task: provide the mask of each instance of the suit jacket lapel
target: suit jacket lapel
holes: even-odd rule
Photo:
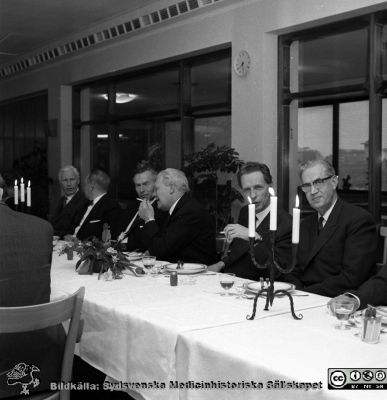
[[[308,265],[311,260],[334,233],[337,228],[337,224],[338,216],[340,213],[342,207],[342,203],[340,199],[338,199],[324,227],[321,231],[319,235],[316,234],[316,239],[315,237],[314,243],[307,260],[306,265]],[[315,231],[317,234],[317,228],[318,220],[316,215],[315,222]]]
[[[168,211],[168,215],[163,224],[163,228],[166,228],[168,225],[171,219],[175,216],[186,201],[188,195],[186,194],[184,194],[179,200],[174,209],[171,215]]]

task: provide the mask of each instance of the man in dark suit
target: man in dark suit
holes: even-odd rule
[[[369,279],[362,284],[357,290],[351,290],[342,294],[351,298],[355,298],[357,302],[356,309],[361,309],[365,308],[369,304],[375,306],[387,306],[387,265],[383,265],[378,272]],[[331,302],[335,300],[335,298],[331,300]]]
[[[239,169],[238,176],[238,182],[246,198],[250,198],[255,207],[256,219],[256,240],[254,251],[256,260],[262,265],[266,263],[271,251],[269,224],[270,220],[270,196],[269,189],[272,184],[272,178],[269,168],[264,164],[253,162],[248,162]],[[269,277],[270,273],[269,269],[259,269],[254,266],[249,251],[248,218],[248,206],[246,205],[241,209],[237,224],[230,224],[225,227],[226,240],[232,240],[229,254],[220,261],[208,268],[212,270],[233,273],[240,277],[253,280],[259,280],[260,277],[264,278]],[[280,209],[277,214],[278,218],[278,222],[275,240],[275,254],[276,260],[283,268],[287,268],[290,264],[291,260],[291,232],[292,228],[290,216],[285,211]]]
[[[109,176],[104,172],[98,169],[93,171],[87,176],[84,188],[85,195],[90,201],[90,203],[77,227],[74,229],[74,235],[81,240],[83,240],[94,237],[101,239],[103,230],[103,225],[108,223],[113,240],[119,235],[121,222],[122,210],[116,200],[107,193],[110,182]]]
[[[50,277],[53,231],[49,223],[37,217],[13,211],[4,202],[0,201],[0,219],[1,223],[0,236],[0,307],[15,307],[33,305],[50,302]],[[0,399],[20,394],[21,386],[17,385],[7,385],[7,374],[19,363],[35,366],[41,370],[35,373],[35,378],[40,379],[40,384],[35,388],[29,387],[30,393],[49,389],[49,383],[60,379],[61,357],[65,339],[63,328],[59,326],[32,333],[6,334],[0,334]],[[0,187],[0,200],[4,190]]]
[[[285,278],[295,284],[297,288],[303,290],[326,296],[333,297],[350,290],[356,290],[374,272],[377,240],[376,227],[372,217],[367,211],[339,199],[336,190],[338,183],[338,179],[332,166],[326,160],[314,160],[308,162],[301,167],[301,188],[305,192],[308,202],[317,212],[303,220],[300,227],[300,241],[298,251],[298,262],[293,272]]]
[[[140,231],[144,224],[144,222],[138,214],[139,205],[138,201],[148,200],[152,205],[154,209],[155,220],[160,227],[167,216],[168,213],[159,209],[155,200],[155,184],[157,173],[146,161],[142,161],[137,167],[134,174],[133,181],[138,198],[135,204],[129,204],[122,217],[122,222],[121,233],[118,239],[121,243],[125,245],[126,250],[130,251],[135,250],[145,251],[147,248],[147,244],[142,242],[141,238]]]
[[[58,178],[63,194],[60,198],[55,207],[53,213],[49,216],[49,220],[52,224],[54,229],[54,235],[62,237],[69,234],[72,234],[83,216],[88,205],[88,201],[81,190],[79,190],[80,177],[77,169],[70,165],[59,169]]]
[[[139,208],[139,215],[146,222],[141,230],[141,237],[144,243],[148,244],[149,253],[159,259],[174,262],[178,261],[211,264],[216,261],[216,247],[213,223],[210,216],[200,204],[188,195],[189,187],[187,179],[184,172],[170,168],[159,172],[155,185],[158,207],[162,210],[169,212],[169,216],[160,227],[155,220],[154,211],[148,200],[142,201]]]

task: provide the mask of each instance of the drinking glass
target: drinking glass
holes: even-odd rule
[[[235,273],[227,273],[225,274],[219,274],[219,280],[220,284],[225,291],[225,295],[228,296],[229,296],[229,291],[232,287],[234,284]]]
[[[149,275],[156,262],[156,257],[154,256],[143,256],[142,259],[143,265],[148,275]]]
[[[344,330],[349,329],[349,326],[345,325],[344,321],[346,321],[350,318],[351,313],[355,311],[355,301],[351,299],[347,298],[339,298],[333,300],[332,308],[334,313],[335,317],[341,322],[334,327],[337,329]]]
[[[237,295],[236,299],[240,299],[242,294],[246,293],[245,292],[245,282],[241,281],[237,282],[236,281],[235,287],[236,293],[237,291]]]

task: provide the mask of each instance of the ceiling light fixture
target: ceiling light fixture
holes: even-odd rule
[[[138,97],[137,95],[129,93],[125,93],[120,92],[116,93],[116,103],[120,104],[125,103],[127,103],[134,100],[134,99]],[[102,94],[102,97],[106,100],[108,100],[108,94]]]

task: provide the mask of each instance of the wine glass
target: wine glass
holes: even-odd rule
[[[355,311],[355,302],[353,299],[340,297],[338,298],[333,300],[332,307],[334,314],[336,317],[340,322],[341,323],[335,325],[336,330],[337,329],[344,330],[349,329],[349,326],[345,325],[344,321],[347,321],[349,318],[351,313]]]
[[[142,259],[143,265],[148,275],[149,275],[156,262],[156,257],[154,256],[143,256]]]
[[[220,284],[222,287],[226,292],[225,293],[226,296],[229,296],[229,291],[232,287],[234,284],[235,273],[227,273],[225,274],[219,274],[219,280]]]
[[[246,287],[245,286],[245,282],[243,281],[238,281],[240,282],[236,282],[235,287],[236,293],[237,291],[237,295],[236,299],[240,299],[242,294],[246,293],[245,292]]]

